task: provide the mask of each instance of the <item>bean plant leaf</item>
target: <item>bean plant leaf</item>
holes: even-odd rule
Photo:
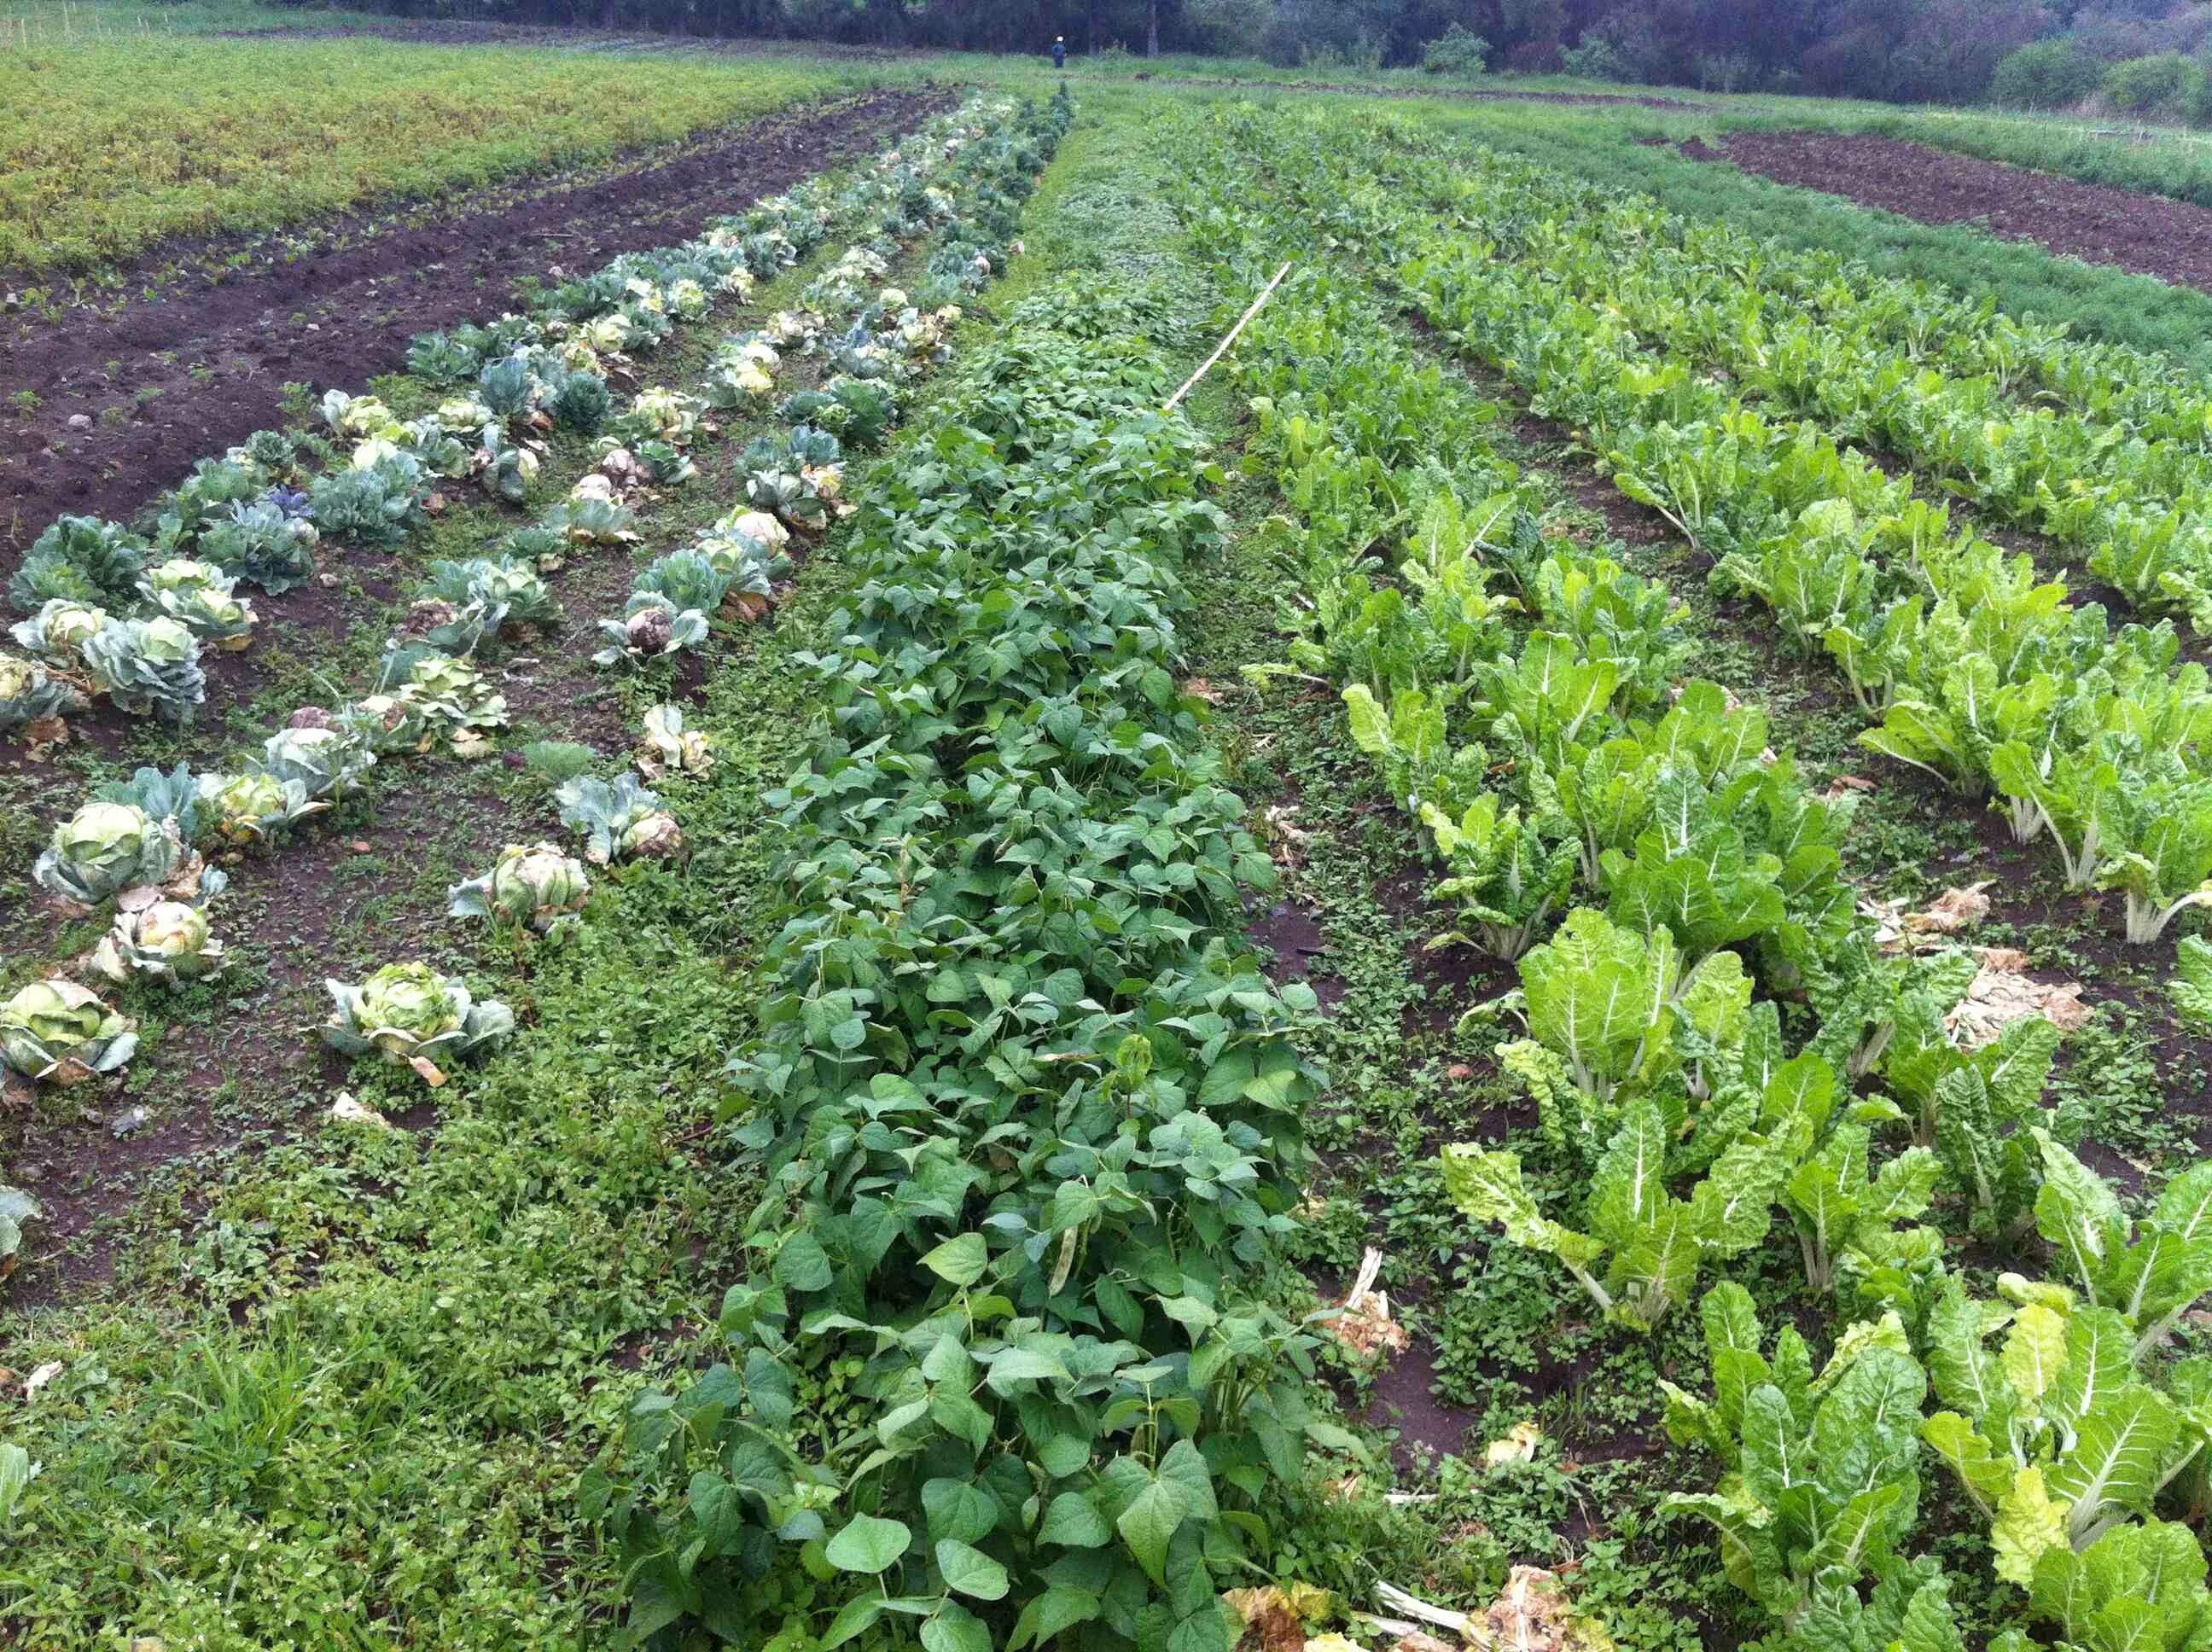
[[[911,1543],[911,1529],[899,1521],[860,1514],[830,1540],[823,1552],[830,1564],[842,1570],[871,1575],[882,1573],[897,1562]]]

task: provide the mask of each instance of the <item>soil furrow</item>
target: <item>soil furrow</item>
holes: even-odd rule
[[[708,222],[875,148],[950,100],[949,91],[927,88],[872,92],[835,106],[759,122],[658,166],[550,192],[495,212],[464,213],[291,263],[258,265],[94,321],[80,319],[15,344],[0,361],[0,387],[21,398],[0,440],[0,568],[8,568],[57,515],[82,513],[126,520],[196,463],[260,428],[284,424],[287,382],[355,387],[398,367],[415,334],[495,318],[512,302],[511,283],[520,276],[593,270],[616,254],[681,241]]]
[[[1728,162],[1776,181],[1840,197],[1927,224],[1968,223],[2002,238],[2035,243],[2055,253],[2212,292],[2212,210],[2130,191],[2094,185],[1873,135],[1796,132],[1732,132],[1716,148],[1695,139],[1679,147],[1692,160]]]

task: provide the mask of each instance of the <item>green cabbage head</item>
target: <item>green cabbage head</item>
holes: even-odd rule
[[[188,850],[168,822],[155,822],[134,804],[98,799],[87,804],[56,828],[49,847],[34,865],[33,874],[39,884],[54,893],[89,907],[131,888],[164,884],[184,861]]]
[[[109,1008],[94,993],[76,982],[55,977],[27,985],[0,1006],[0,1050],[8,1066],[34,1079],[66,1086],[118,1068],[131,1059],[137,1042],[133,1023]]]
[[[438,1063],[473,1054],[510,1033],[515,1023],[510,1008],[495,1001],[475,1003],[464,981],[442,975],[426,963],[410,962],[384,965],[357,987],[331,980],[325,982],[336,1007],[322,1029],[326,1042],[344,1054],[357,1056],[375,1054],[389,1063],[410,1066],[431,1084],[442,1084],[447,1078]]]

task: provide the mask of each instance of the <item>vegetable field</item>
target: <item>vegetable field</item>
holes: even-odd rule
[[[0,1640],[42,1648],[514,1648],[1658,1652],[2176,1652],[2210,1644],[2212,1171],[2212,385],[2166,340],[2207,299],[1953,226],[1886,243],[1873,216],[1637,143],[1647,111],[1070,77],[964,59],[878,66],[347,43],[428,91],[418,106],[369,80],[361,187],[409,194],[392,222],[341,228],[238,175],[226,186],[317,250],[192,267],[161,223],[125,248],[30,224],[21,262],[143,254],[160,281],[52,287],[11,317],[16,446],[0,701]],[[597,158],[495,121],[466,156],[380,124],[481,93],[590,130]],[[107,343],[173,372],[154,397],[83,374]],[[211,64],[338,43],[198,40]],[[605,128],[599,97],[666,127]]]

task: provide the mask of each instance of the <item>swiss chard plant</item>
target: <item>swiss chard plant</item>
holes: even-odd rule
[[[1900,1551],[1913,1533],[1920,1499],[1918,1430],[1929,1381],[1895,1320],[1852,1325],[1816,1374],[1809,1347],[1794,1327],[1784,1327],[1767,1356],[1751,1297],[1741,1285],[1726,1282],[1708,1291],[1701,1307],[1715,1391],[1702,1400],[1665,1381],[1668,1434],[1680,1445],[1705,1445],[1727,1471],[1714,1492],[1669,1494],[1666,1509],[1707,1521],[1717,1534],[1729,1579],[1783,1625],[1800,1631],[1808,1651],[1825,1643],[1814,1633],[1825,1619],[1856,1617],[1841,1597],[1871,1573],[1895,1594],[1934,1595],[1921,1609],[1949,1616],[1935,1576],[1905,1562]]]
[[[1545,1217],[1524,1182],[1517,1153],[1460,1144],[1444,1149],[1443,1165],[1446,1191],[1463,1213],[1481,1223],[1497,1223],[1510,1242],[1555,1255],[1607,1319],[1639,1332],[1650,1332],[1690,1294],[1705,1266],[1743,1254],[1766,1238],[1786,1169],[1775,1147],[1753,1137],[1741,1138],[1723,1150],[1685,1199],[1668,1189],[1672,1131],[1658,1102],[1647,1098],[1629,1105],[1592,1172],[1573,1228]]]
[[[2063,1287],[2006,1276],[2007,1302],[1978,1301],[1954,1277],[1929,1315],[1926,1336],[1929,1369],[1943,1406],[1921,1425],[1926,1441],[1990,1525],[1997,1576],[2025,1588],[2075,1570],[2073,1557],[2085,1556],[2111,1533],[2148,1515],[2160,1491],[2202,1447],[2203,1432],[2137,1370],[2136,1333],[2117,1309],[2081,1302]]]

